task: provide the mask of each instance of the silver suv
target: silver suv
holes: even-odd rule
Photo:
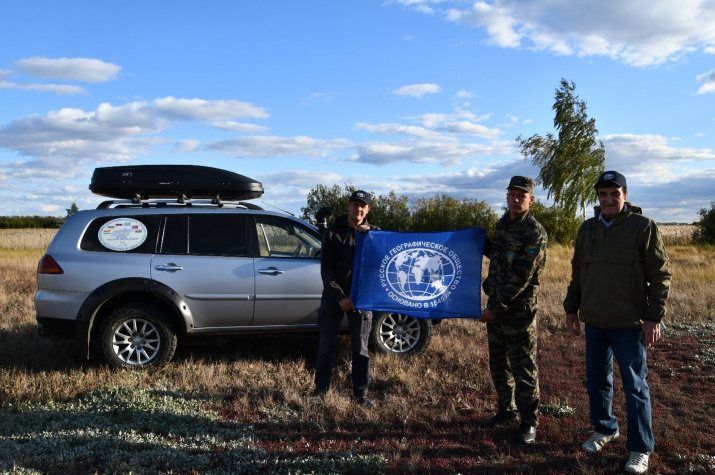
[[[321,234],[318,228],[287,214],[266,211],[245,202],[225,203],[216,195],[209,201],[187,196],[190,190],[181,189],[177,199],[151,199],[143,188],[134,198],[106,201],[96,209],[74,213],[61,227],[38,265],[35,305],[39,333],[46,337],[74,336],[87,357],[96,356],[115,366],[135,368],[164,365],[170,361],[180,340],[206,336],[219,337],[238,334],[316,331],[317,311],[322,290],[320,271]],[[402,355],[420,353],[431,340],[432,322],[400,314],[377,313],[373,322],[372,347],[377,351]],[[115,196],[123,194],[113,190]]]

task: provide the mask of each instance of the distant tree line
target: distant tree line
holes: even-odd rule
[[[39,228],[59,228],[65,220],[64,218],[49,216],[0,216],[0,229],[16,229]]]
[[[376,195],[372,193],[373,197],[368,221],[386,230],[421,232],[454,230],[472,227],[483,227],[491,235],[498,220],[501,216],[491,208],[487,202],[464,198],[460,200],[442,193],[431,197],[422,197],[411,200],[403,195],[398,197],[393,190],[386,195]],[[559,206],[547,206],[537,200],[531,207],[531,212],[546,229],[551,242],[570,244],[574,242],[581,221],[576,215],[573,209]],[[318,185],[307,194],[307,206],[301,209],[303,219],[315,223],[315,214],[323,207],[334,207],[329,223],[338,215],[346,214],[349,198],[356,189],[354,185],[346,184],[342,189],[337,185],[332,186]]]
[[[33,228],[37,229],[42,228],[59,228],[66,220],[71,215],[79,211],[79,209],[74,202],[66,210],[67,213],[65,217],[43,216],[0,216],[0,229],[22,229]]]

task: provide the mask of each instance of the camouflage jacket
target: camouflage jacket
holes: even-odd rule
[[[644,320],[660,322],[666,313],[666,302],[669,292],[671,276],[668,256],[657,226],[654,221],[642,215],[640,207],[626,203],[627,208],[618,215],[607,228],[598,218],[600,208],[596,207],[596,216],[584,222],[579,230],[572,261],[572,276],[564,303],[564,309],[568,315],[578,313],[581,321],[605,329],[629,328],[640,327]]]
[[[528,212],[521,218],[511,220],[508,210],[503,217],[497,222],[494,234],[487,246],[485,256],[490,259],[488,276],[483,284],[484,291],[488,298],[487,309],[496,314],[529,309],[536,310],[540,275],[546,263],[547,233],[541,224]]]

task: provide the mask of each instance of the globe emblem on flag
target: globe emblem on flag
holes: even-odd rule
[[[455,279],[455,264],[446,254],[432,249],[424,248],[414,248],[397,253],[388,263],[385,277],[392,290],[397,294],[406,299],[416,301],[425,301],[435,299],[447,291]]]

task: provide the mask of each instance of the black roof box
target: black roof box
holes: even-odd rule
[[[136,165],[132,166],[100,167],[95,169],[89,187],[90,191],[99,195],[114,198],[138,200],[154,198],[202,199],[206,198],[233,201],[246,200],[261,197],[264,191],[262,184],[248,177],[218,168],[193,165]]]

